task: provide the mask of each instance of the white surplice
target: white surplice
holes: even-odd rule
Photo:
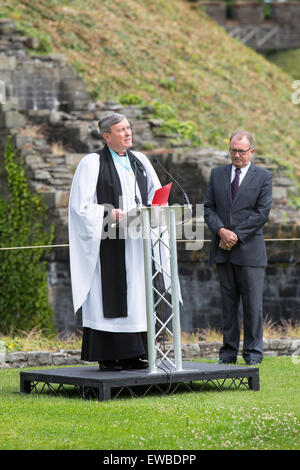
[[[96,152],[87,155],[80,161],[75,173],[71,189],[69,205],[69,230],[70,264],[74,310],[76,312],[82,306],[82,326],[98,330],[113,332],[136,332],[147,331],[144,271],[143,241],[141,231],[139,237],[125,238],[125,251],[127,286],[127,304],[128,316],[117,318],[104,318],[103,312],[100,258],[100,250],[101,236],[104,212],[104,206],[97,204],[96,190],[99,171],[99,156]],[[136,206],[135,199],[135,180],[129,172],[121,165],[114,161],[121,182],[123,201],[123,210],[127,212]],[[159,180],[151,164],[146,156],[139,152],[132,152],[142,162],[147,173],[148,189],[148,203],[151,204],[155,190],[161,187]],[[137,185],[136,188],[137,194],[141,202],[141,196]]]

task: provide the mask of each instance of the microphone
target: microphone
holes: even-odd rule
[[[160,162],[160,161],[155,158],[154,157],[153,161],[158,164],[161,168],[175,183],[181,190],[183,194],[188,206],[190,206],[190,202],[188,197],[186,193],[182,187],[176,179],[166,170]]]

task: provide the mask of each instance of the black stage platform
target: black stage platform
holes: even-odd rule
[[[96,398],[101,401],[113,399],[121,396],[125,392],[131,396],[146,396],[149,392],[158,391],[162,394],[173,393],[177,390],[183,390],[200,391],[212,387],[219,390],[238,389],[259,390],[259,369],[247,366],[225,365],[195,362],[183,362],[183,371],[177,371],[165,363],[160,364],[157,373],[149,373],[148,369],[111,372],[104,372],[99,370],[98,366],[79,366],[27,371],[20,372],[20,393],[29,393],[33,391],[38,393],[51,392],[57,394],[66,393],[71,396],[75,394],[83,398]]]

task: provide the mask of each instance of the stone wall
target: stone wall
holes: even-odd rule
[[[17,30],[12,20],[0,18],[0,64],[1,78],[6,84],[6,92],[7,100],[16,102],[18,110],[23,111],[42,109],[58,109],[67,111],[71,109],[85,109],[89,99],[83,83],[79,78],[74,69],[66,64],[64,56],[56,54],[49,55],[31,55],[27,53],[28,48],[33,49],[38,46],[37,40],[27,37]]]
[[[41,351],[17,352],[8,353],[0,361],[0,368],[22,368],[42,366],[77,365],[91,364],[81,360],[81,350],[61,350],[56,352]],[[264,352],[265,356],[292,356],[295,361],[300,361],[300,339],[264,339]],[[183,360],[187,360],[201,358],[218,358],[220,348],[222,344],[218,342],[211,343],[203,341],[198,343],[190,344],[182,344],[182,356]],[[243,343],[240,342],[239,357],[241,357],[242,347]]]
[[[243,1],[237,1],[227,5],[225,1],[206,1],[199,0],[191,4],[192,8],[203,10],[217,22],[224,27],[230,35],[239,39],[244,43],[253,48],[259,51],[265,51],[273,49],[287,49],[300,47],[300,1],[270,2],[264,5],[263,2]]]
[[[116,103],[92,102],[88,100],[84,84],[68,66],[64,66],[63,58],[36,56],[32,50],[30,56],[25,46],[31,42],[14,30],[11,21],[0,22],[0,81],[12,80],[12,87],[8,82],[7,103],[0,105],[0,153],[7,134],[12,135],[16,147],[25,160],[27,174],[32,188],[44,196],[49,208],[49,218],[56,223],[55,244],[68,245],[67,214],[70,187],[76,166],[84,154],[99,148],[102,144],[96,124],[103,114],[110,110],[122,111],[131,120],[134,130],[134,148],[144,151],[152,162],[156,157],[185,188],[193,205],[202,201],[212,167],[230,162],[228,154],[214,149],[189,147],[187,141],[180,146],[169,145],[169,136],[161,134],[161,121],[152,118],[150,107],[122,106]],[[209,243],[205,242],[203,250],[186,250],[185,243],[178,243],[179,270],[184,303],[182,309],[182,327],[185,331],[212,326],[221,327],[221,307],[219,289],[214,268],[207,265]],[[267,246],[269,262],[266,272],[265,295],[265,316],[275,320],[290,318],[300,320],[299,282],[300,272],[299,264],[300,254],[299,243],[287,242],[268,242]],[[274,172],[274,201],[269,222],[265,232],[266,238],[277,238],[300,237],[299,211],[289,205],[289,194],[296,191],[297,183],[286,176],[284,168],[276,163],[258,156],[256,162]],[[73,315],[70,282],[68,246],[52,249],[49,261],[49,290],[58,331],[65,331],[77,328],[79,320]],[[20,85],[19,70],[23,72],[30,69],[33,77],[44,87],[43,96],[52,96],[49,100],[34,101],[34,89],[29,90],[30,99],[24,100],[24,87]],[[182,202],[182,194],[174,184],[172,192],[171,202]],[[49,88],[49,82],[42,79],[48,66],[56,85]],[[59,94],[59,90],[66,88],[65,76],[73,77],[65,94]],[[157,172],[163,184],[170,180],[158,167]],[[2,175],[0,190],[5,195],[5,180]],[[210,235],[206,227],[205,239],[209,239]]]
[[[272,1],[267,4],[267,9],[264,8],[263,2],[240,0],[234,1],[227,5],[225,1],[217,1],[193,0],[191,8],[198,10],[200,9],[204,11],[218,22],[222,24],[229,20],[235,20],[241,24],[259,24],[268,19],[278,24],[300,25],[300,6],[298,1]]]

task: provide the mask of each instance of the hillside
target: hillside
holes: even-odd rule
[[[186,0],[29,0],[11,0],[0,3],[0,17],[10,17],[27,33],[40,39],[39,53],[63,53],[69,61],[85,79],[93,100],[120,99],[120,95],[131,94],[149,103],[155,101],[161,103],[160,112],[182,121],[192,121],[196,127],[203,145],[226,149],[228,144],[228,137],[236,128],[246,128],[255,135],[257,151],[260,155],[271,156],[291,165],[300,177],[300,135],[299,130],[300,106],[292,103],[292,78],[263,57],[228,36],[224,30]],[[179,124],[173,119],[173,125]]]
[[[287,73],[291,75],[295,80],[300,80],[300,48],[292,50],[275,52],[275,51],[270,53],[266,56],[269,60],[275,64]]]

